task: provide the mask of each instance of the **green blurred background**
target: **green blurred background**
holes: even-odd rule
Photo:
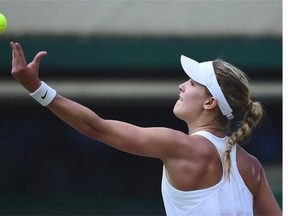
[[[0,214],[57,215],[73,214],[108,215],[165,215],[161,197],[160,186],[163,165],[158,160],[130,155],[111,148],[81,135],[60,121],[46,109],[35,103],[10,75],[11,63],[10,41],[20,42],[24,49],[29,62],[39,50],[46,50],[48,54],[41,63],[40,77],[62,94],[87,106],[105,118],[124,120],[142,126],[164,126],[186,131],[185,125],[173,116],[172,110],[178,95],[178,85],[187,79],[180,66],[179,61],[181,53],[200,61],[221,58],[244,70],[251,79],[251,96],[263,104],[267,114],[262,124],[256,129],[248,143],[243,143],[244,148],[259,159],[264,165],[269,183],[280,206],[282,207],[282,1],[129,1],[24,1],[0,1],[0,12],[6,15],[8,22],[8,30],[0,35],[0,141]]]

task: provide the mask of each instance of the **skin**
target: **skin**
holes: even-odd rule
[[[66,98],[58,94],[54,99],[47,107],[59,118],[84,135],[107,144],[122,151],[137,155],[148,157],[157,158],[163,161],[166,169],[166,174],[169,181],[174,187],[180,190],[187,191],[206,188],[214,185],[219,182],[222,177],[223,172],[219,155],[215,147],[208,140],[201,136],[192,136],[188,135],[200,130],[206,130],[219,137],[225,137],[223,128],[214,119],[219,113],[217,101],[206,93],[205,87],[192,80],[189,80],[179,86],[179,99],[176,103],[173,110],[175,115],[186,123],[189,130],[188,134],[179,131],[161,127],[153,127],[145,128],[136,126],[122,121],[108,120],[102,118],[88,108]],[[268,185],[263,168],[259,161],[239,146],[237,148],[237,161],[239,170],[247,186],[254,196],[254,210],[257,215],[281,215],[281,211]],[[41,84],[38,74],[40,61],[47,53],[43,51],[39,52],[32,61],[28,65],[25,59],[24,53],[19,43],[15,43],[11,42],[12,56],[12,68],[11,73],[20,84],[31,93],[38,89]]]

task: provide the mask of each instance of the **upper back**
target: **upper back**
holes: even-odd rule
[[[171,213],[171,215],[182,215],[178,213],[184,209],[192,214],[196,213],[200,215],[204,214],[208,215],[215,214],[244,215],[253,215],[253,196],[247,186],[238,169],[236,160],[237,154],[236,155],[237,149],[234,145],[231,152],[231,161],[232,163],[230,179],[225,179],[223,171],[223,163],[221,159],[221,156],[228,138],[219,138],[205,131],[201,131],[196,133],[210,141],[205,140],[203,145],[209,145],[214,147],[208,151],[211,151],[212,168],[217,170],[209,176],[209,169],[203,168],[209,178],[213,179],[214,174],[220,173],[220,179],[216,176],[214,184],[202,188],[182,191],[178,186],[174,184],[173,175],[171,179],[171,171],[166,171],[163,173],[162,188],[163,198],[165,205]],[[190,170],[187,177],[194,174],[196,175],[200,172],[197,170]],[[240,165],[244,167],[241,172],[248,172],[250,169],[245,168],[244,163]],[[218,162],[220,163],[220,167],[212,165],[217,161],[215,155],[217,155]],[[209,157],[205,159],[208,161],[206,165],[210,166]],[[183,204],[178,200],[181,197]],[[205,178],[200,181],[206,182]],[[174,209],[170,207],[168,206],[174,206]],[[178,204],[175,204],[175,199]],[[254,183],[250,184],[254,186]]]
[[[162,188],[163,198],[165,206],[171,201],[170,198],[177,201],[177,197],[181,197],[181,200],[193,200],[193,203],[200,206],[205,206],[205,211],[209,211],[209,207],[217,206],[218,212],[230,212],[235,211],[235,216],[244,211],[246,215],[253,215],[253,207],[256,214],[279,215],[281,212],[270,189],[266,179],[262,165],[255,157],[246,152],[243,148],[238,145],[233,146],[230,154],[232,164],[230,176],[230,180],[225,179],[223,171],[223,161],[221,158],[229,137],[223,138],[217,137],[207,131],[202,131],[196,134],[197,139],[190,139],[193,141],[198,141],[195,148],[190,149],[188,148],[184,150],[186,159],[176,159],[164,164],[164,169],[162,183]],[[186,210],[192,210],[194,206],[186,202],[187,206],[181,207]],[[191,151],[199,148],[198,144],[202,147],[195,155]],[[194,165],[194,160],[200,160],[200,164],[204,164],[203,166],[198,164]],[[192,156],[195,156],[200,153],[200,157],[191,159]],[[199,199],[195,201],[195,196]]]

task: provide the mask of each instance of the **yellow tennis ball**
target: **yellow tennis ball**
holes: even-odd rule
[[[0,33],[4,32],[6,30],[7,26],[7,20],[5,16],[1,13],[0,14]]]

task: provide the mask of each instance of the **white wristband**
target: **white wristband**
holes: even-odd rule
[[[32,93],[30,93],[30,97],[31,96],[43,106],[46,106],[52,102],[52,101],[55,97],[57,93],[56,94],[56,90],[55,90],[46,84],[45,82],[41,81],[41,85],[37,90]]]

